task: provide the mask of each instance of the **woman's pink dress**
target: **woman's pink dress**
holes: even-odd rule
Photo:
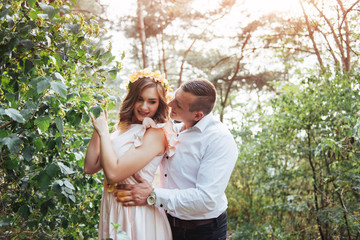
[[[99,228],[99,239],[111,238],[115,240],[120,238],[117,234],[116,230],[113,224],[120,224],[119,230],[125,231],[131,240],[171,240],[172,238],[171,229],[164,211],[154,206],[139,206],[125,207],[120,203],[118,203],[112,192],[108,192],[107,188],[104,188],[101,204]],[[119,156],[123,155],[130,147],[134,146],[136,147],[142,145],[142,137],[144,136],[146,129],[142,124],[132,124],[129,130],[121,134],[118,130],[111,134],[111,139],[114,151]],[[158,166],[161,162],[163,156],[156,156],[151,162],[138,172],[142,178],[146,179],[148,182],[152,182]],[[133,177],[129,177],[120,183],[126,183],[135,184],[136,182]]]

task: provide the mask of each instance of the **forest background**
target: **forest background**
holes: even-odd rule
[[[299,14],[276,12],[262,13],[248,9],[241,0],[203,1],[201,7],[194,8],[195,0],[173,0],[133,1],[135,13],[115,19],[108,19],[108,9],[113,7],[104,0],[70,1],[55,0],[5,1],[0,2],[0,73],[1,77],[0,106],[0,239],[96,239],[103,178],[103,174],[85,175],[83,171],[84,155],[92,130],[88,113],[98,114],[105,108],[110,109],[111,125],[116,123],[118,108],[125,91],[123,86],[128,73],[146,67],[165,72],[174,90],[185,80],[202,76],[213,82],[217,89],[218,99],[214,114],[231,129],[239,149],[239,157],[226,192],[229,202],[229,239],[360,239],[360,153],[359,40],[360,0],[297,0]],[[126,40],[112,36],[114,32],[123,32]]]

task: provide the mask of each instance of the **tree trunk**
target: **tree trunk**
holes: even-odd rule
[[[322,18],[324,19],[331,31],[331,33],[333,37],[337,47],[340,52],[341,60],[343,66],[342,67],[346,73],[347,72],[350,64],[349,64],[348,60],[350,60],[350,56],[346,54],[345,53],[344,48],[342,43],[341,30],[340,28],[339,31],[339,35],[337,35],[334,28],[332,23],[330,21],[325,15],[324,13],[317,5],[314,1],[311,1],[312,5],[316,8]],[[347,27],[347,22],[346,25]]]
[[[343,4],[341,0],[337,0],[343,15],[343,20],[339,27],[340,32],[341,31],[343,23],[344,23],[345,39],[346,56],[345,61],[345,71],[348,72],[351,70],[351,53],[350,40],[350,36],[349,27],[347,19],[347,14],[354,6],[360,2],[360,1],[356,1],[356,3],[354,3],[352,7],[347,10],[345,10]]]
[[[162,50],[162,54],[163,70],[164,75],[165,73],[166,79],[167,77],[167,70],[166,59],[165,48],[164,39],[164,35],[162,32],[161,36]]]
[[[318,192],[317,183],[316,172],[315,167],[312,160],[311,145],[311,137],[310,133],[311,129],[310,123],[307,130],[308,140],[308,145],[309,151],[308,156],[308,160],[312,170],[313,178],[314,199],[314,200],[316,215],[317,215],[316,218],[319,232],[322,240],[325,240],[321,225],[321,223],[318,214],[319,209],[318,202]]]
[[[323,73],[325,73],[326,70],[325,69],[321,56],[314,38],[314,33],[309,21],[308,16],[305,10],[302,1],[304,0],[299,0],[299,2],[301,6],[303,13],[303,14],[305,18],[306,24],[310,39],[311,39],[315,53],[317,57],[320,67],[321,68]]]
[[[236,64],[235,71],[231,79],[230,80],[226,90],[224,98],[221,103],[221,108],[222,108],[220,112],[220,120],[222,123],[223,119],[223,116],[225,112],[225,108],[227,105],[227,104],[229,97],[231,88],[240,70],[241,62],[243,60],[244,56],[244,50],[249,41],[251,37],[251,33],[248,33],[242,45],[241,50],[241,55]]]
[[[137,10],[138,24],[138,28],[139,34],[142,50],[142,56],[143,64],[143,68],[147,68],[148,67],[148,63],[146,51],[146,38],[143,13],[143,9],[142,5],[141,0],[138,0],[137,3]]]

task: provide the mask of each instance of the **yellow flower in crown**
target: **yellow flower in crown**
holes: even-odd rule
[[[139,77],[139,73],[134,73],[130,75],[129,76],[129,83],[132,83],[136,81]]]
[[[142,77],[152,77],[152,76],[154,73],[150,71],[150,70],[146,68],[147,69],[143,69],[141,72]]]
[[[162,75],[160,71],[158,70],[156,70],[153,75],[154,79],[160,79],[160,78]]]
[[[167,92],[171,91],[168,80],[166,79],[165,74],[163,74],[158,70],[157,70],[154,72],[146,68],[146,69],[141,70],[138,72],[134,72],[133,74],[129,75],[129,80],[127,85],[127,89],[129,89],[130,85],[140,78],[145,77],[149,77],[154,79],[156,83],[157,82],[161,82]]]

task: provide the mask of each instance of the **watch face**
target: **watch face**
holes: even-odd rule
[[[153,205],[155,203],[155,199],[153,197],[149,197],[147,200],[147,201],[149,205]]]
[[[156,201],[155,193],[153,192],[151,192],[147,199],[147,203],[150,205],[154,205]]]

